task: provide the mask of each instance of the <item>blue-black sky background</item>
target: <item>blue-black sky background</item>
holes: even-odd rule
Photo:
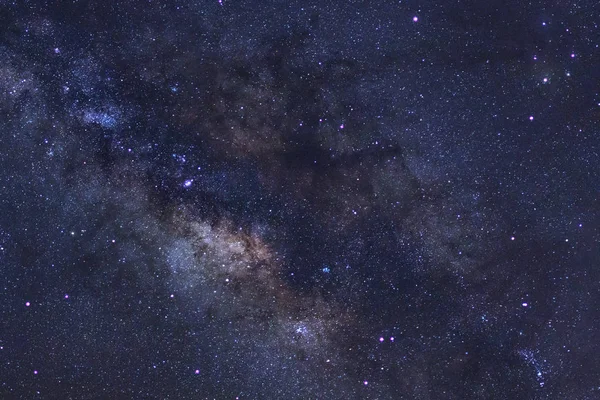
[[[600,231],[600,4],[595,1],[242,1],[0,1],[0,399],[424,399],[600,399]]]

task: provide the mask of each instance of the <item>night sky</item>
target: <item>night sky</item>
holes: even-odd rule
[[[593,0],[334,1],[264,0],[80,1],[0,0],[0,399],[381,399],[523,399],[600,400],[600,3]]]

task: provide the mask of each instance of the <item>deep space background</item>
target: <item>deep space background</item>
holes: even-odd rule
[[[586,0],[340,1],[254,0],[0,1],[0,399],[14,399],[600,399],[600,47],[600,3]]]

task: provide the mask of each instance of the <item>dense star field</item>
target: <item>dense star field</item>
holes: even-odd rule
[[[381,399],[523,399],[600,400],[600,4],[596,1],[337,1],[263,0],[82,1],[0,0],[0,399]]]

